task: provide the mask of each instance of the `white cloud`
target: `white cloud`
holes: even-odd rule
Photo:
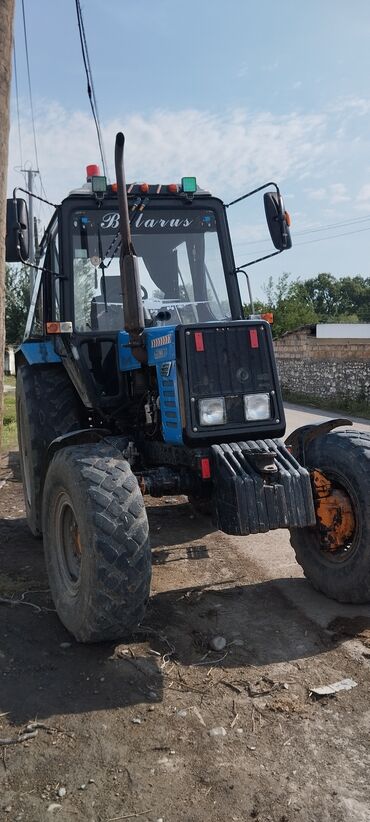
[[[360,116],[364,116],[370,112],[370,99],[362,98],[355,96],[350,97],[346,97],[336,101],[329,105],[328,110],[331,112],[339,114],[354,113]]]
[[[325,188],[319,188],[317,189],[306,189],[306,193],[308,194],[309,198],[318,201],[324,200],[326,198],[327,194],[327,193]]]
[[[306,189],[306,193],[308,194],[309,198],[318,201],[322,201],[326,200],[327,203],[333,205],[348,201],[350,198],[348,195],[346,186],[342,183],[334,183],[336,184],[331,184],[326,187],[322,187],[317,189]]]
[[[117,131],[123,130],[126,136],[126,167],[128,180],[175,181],[184,175],[195,174],[201,185],[226,198],[241,193],[249,187],[275,178],[281,182],[288,178],[292,179],[311,168],[316,168],[327,152],[325,132],[326,120],[323,114],[293,114],[276,116],[269,112],[251,113],[241,109],[235,109],[222,115],[193,109],[174,112],[158,110],[147,116],[135,112],[127,117],[118,117],[105,124],[103,133],[112,179],[114,138]],[[37,111],[38,135],[38,151],[45,189],[52,200],[59,200],[72,188],[78,186],[84,179],[85,165],[98,160],[96,135],[90,115],[80,111],[67,111],[58,104],[45,102]],[[14,120],[11,131],[9,166],[9,190],[20,178],[13,170],[19,161],[16,124]],[[31,161],[33,156],[32,133],[29,122],[22,121],[23,161]]]
[[[365,206],[368,207],[370,206],[370,184],[369,183],[363,185],[358,193],[357,198],[357,202],[358,204],[361,208]]]
[[[335,204],[345,202],[349,200],[350,198],[347,193],[347,189],[345,185],[341,183],[337,183],[329,186],[329,198],[331,204]]]

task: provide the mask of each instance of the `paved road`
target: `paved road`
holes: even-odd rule
[[[296,428],[307,424],[320,422],[327,419],[340,418],[345,418],[351,420],[355,428],[359,430],[364,430],[370,432],[370,421],[360,418],[350,416],[344,412],[325,411],[320,409],[287,403],[285,403],[285,407],[287,423],[287,434]]]

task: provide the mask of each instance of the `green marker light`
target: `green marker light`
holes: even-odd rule
[[[181,181],[182,187],[183,192],[188,193],[195,193],[197,190],[197,182],[195,177],[183,177]]]
[[[92,187],[92,191],[95,193],[105,193],[107,190],[107,184],[106,177],[104,176],[100,176],[94,175],[91,179]]]

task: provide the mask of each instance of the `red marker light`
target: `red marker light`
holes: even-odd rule
[[[148,193],[149,191],[149,184],[147,183],[142,183],[140,186],[140,191],[143,193]]]
[[[93,176],[101,176],[100,173],[100,168],[97,164],[86,165],[86,173],[87,181],[90,181]]]
[[[167,188],[169,192],[173,193],[177,193],[178,191],[178,185],[174,183],[170,183],[172,184],[168,184]]]
[[[210,461],[209,458],[201,458],[201,475],[203,480],[210,479],[211,475]]]
[[[114,182],[113,184],[112,182],[111,188],[112,192],[117,192],[118,188],[118,186],[116,182]]]
[[[197,352],[204,352],[204,346],[203,333],[201,332],[195,332],[194,336],[195,342],[195,348]]]
[[[256,329],[250,329],[249,331],[251,348],[255,349],[259,348],[259,346],[258,333]]]

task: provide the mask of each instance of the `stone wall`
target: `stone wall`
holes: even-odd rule
[[[315,326],[307,326],[288,333],[275,342],[275,350],[280,378],[283,390],[323,399],[345,399],[370,402],[370,339],[317,339]]]

